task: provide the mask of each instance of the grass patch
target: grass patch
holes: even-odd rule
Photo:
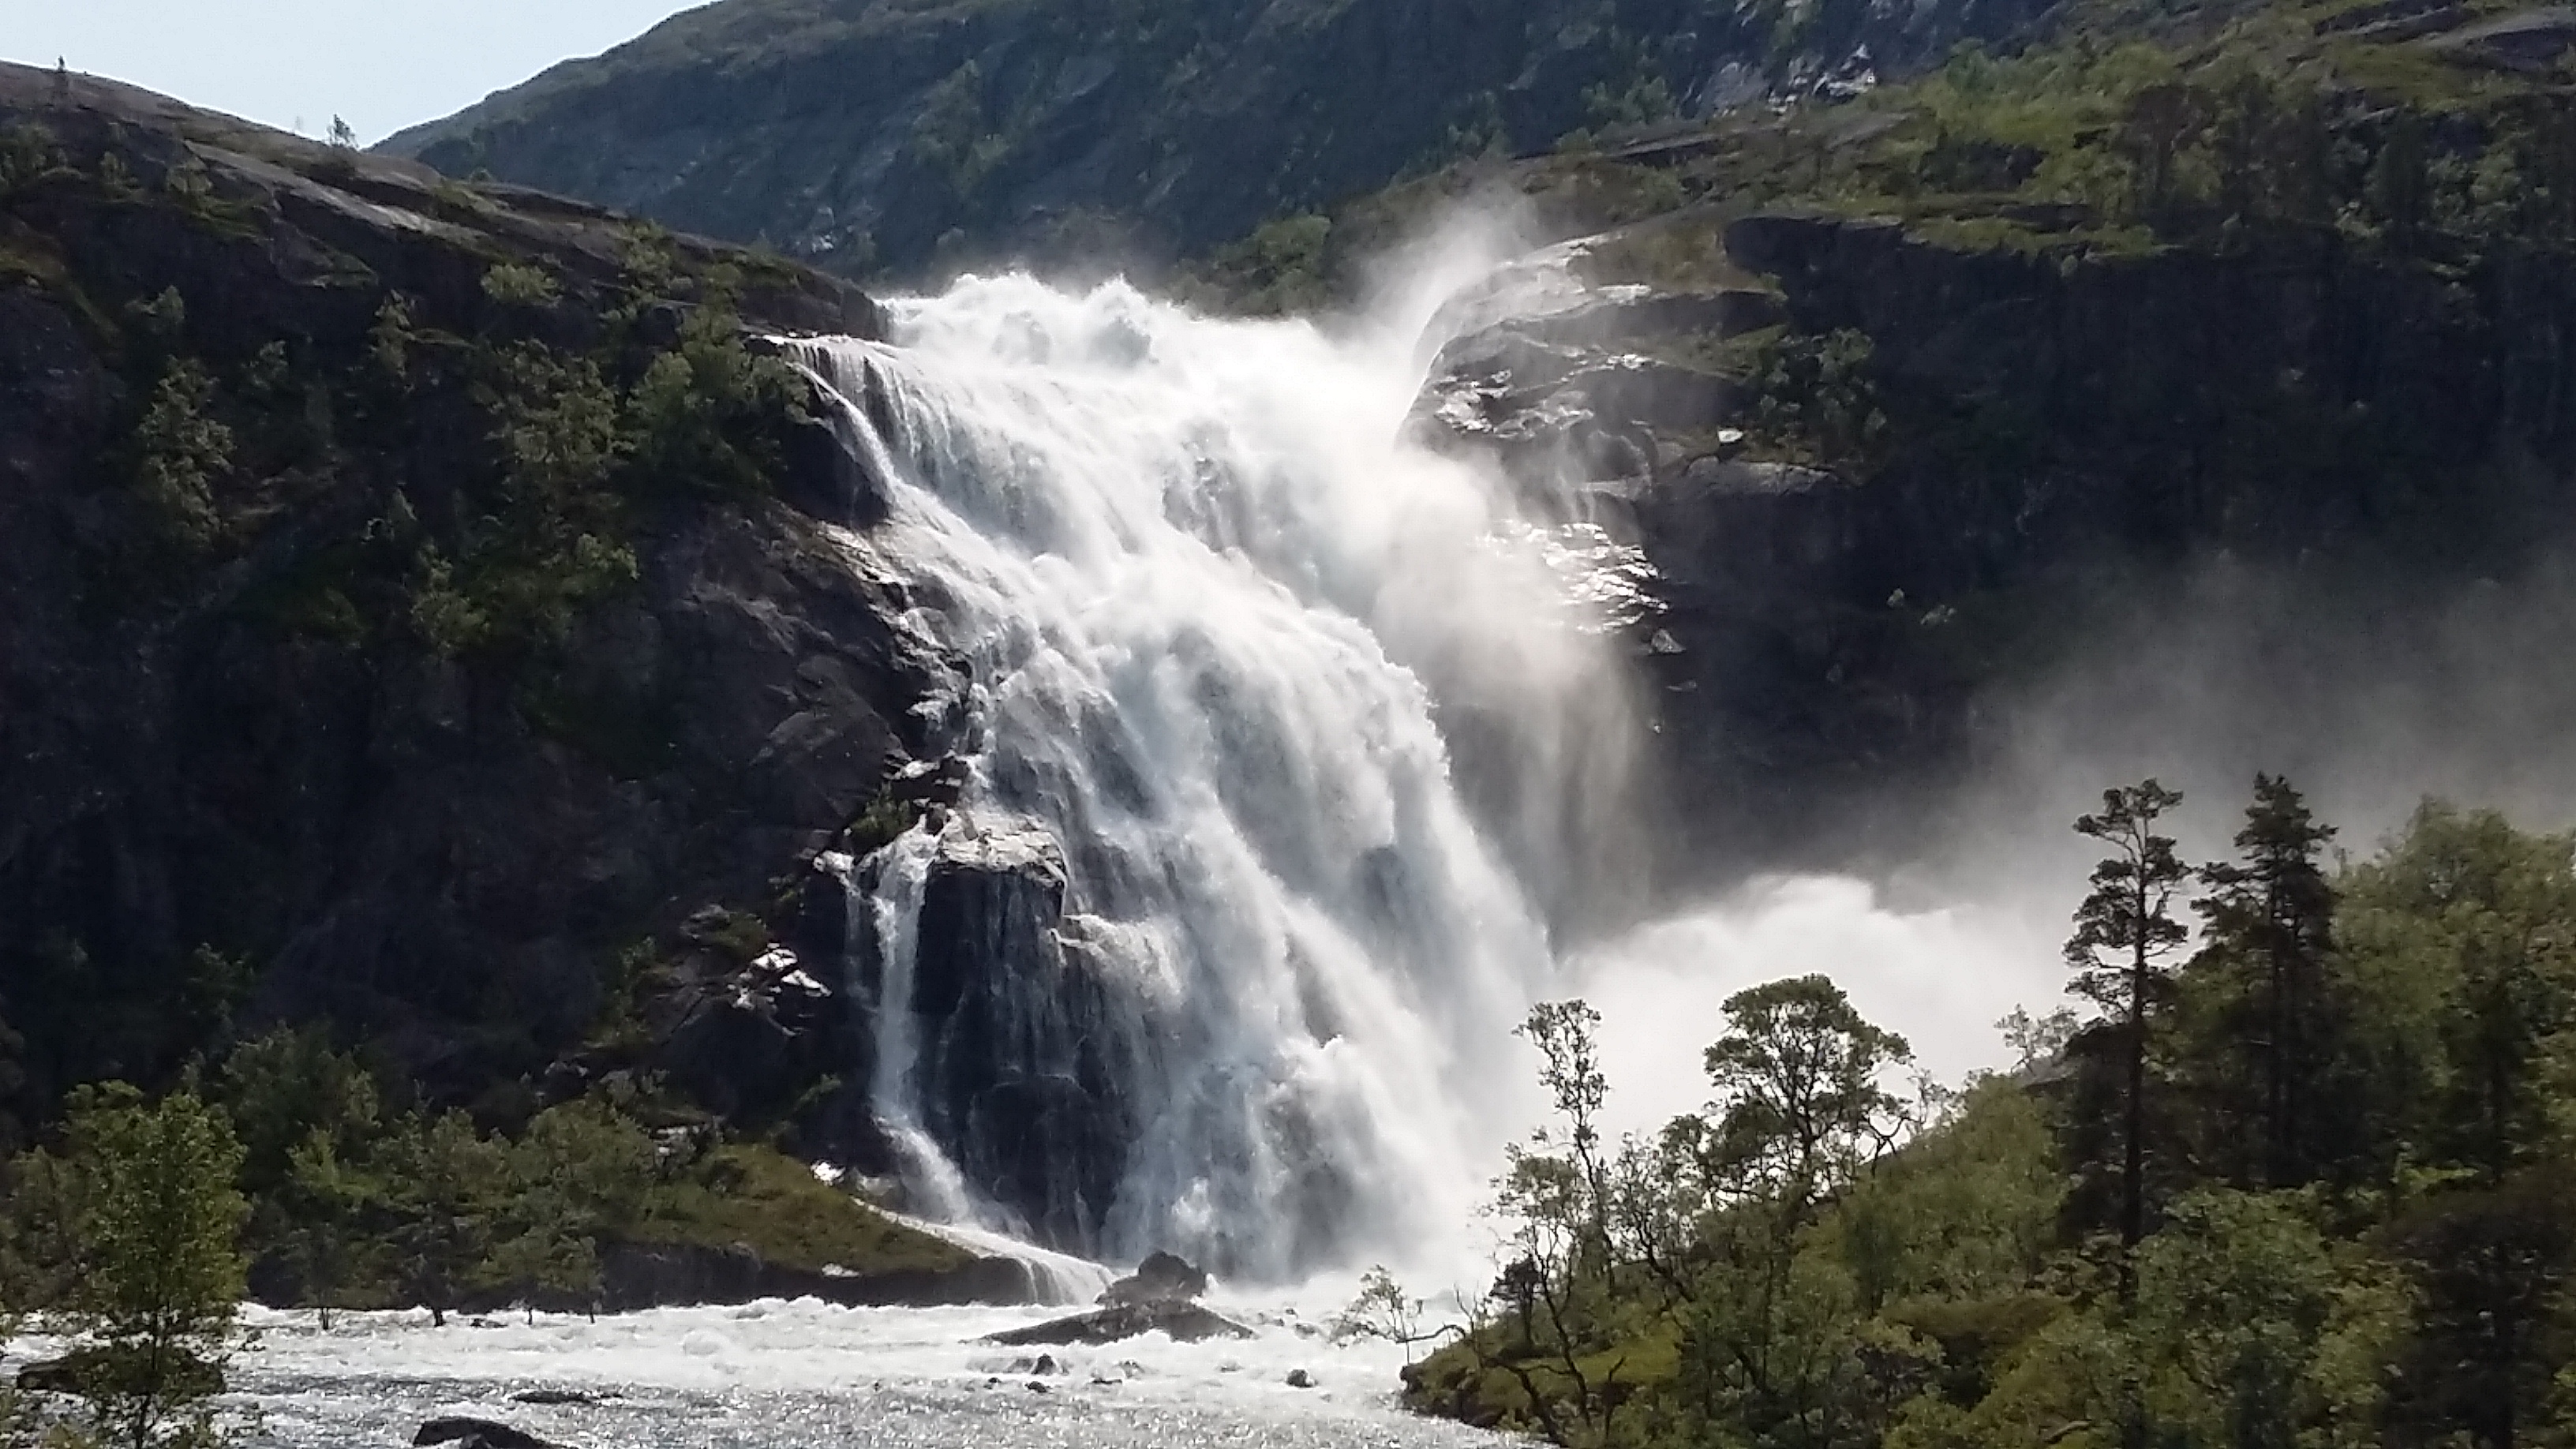
[[[814,1176],[806,1165],[765,1146],[737,1144],[717,1149],[682,1182],[664,1189],[635,1235],[637,1240],[720,1248],[742,1245],[773,1264],[813,1272],[835,1267],[861,1275],[954,1269],[971,1261],[971,1255],[954,1244],[896,1222]]]

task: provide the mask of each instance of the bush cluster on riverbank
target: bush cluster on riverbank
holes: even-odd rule
[[[1518,1234],[1471,1331],[1407,1374],[1416,1405],[1577,1445],[1995,1446],[2559,1444],[2576,1432],[2576,1074],[2576,836],[2523,833],[2498,816],[2429,805],[2371,860],[2327,859],[2331,835],[2285,782],[2263,780],[2229,860],[2192,868],[2159,830],[2180,798],[2152,783],[2116,792],[2079,828],[2110,846],[2067,949],[2092,1017],[2015,1018],[2024,1066],[1953,1092],[1900,1097],[1888,1084],[1911,1060],[1902,1040],[1864,1021],[1824,977],[1774,983],[1734,997],[1707,1063],[1717,1101],[1649,1139],[1609,1143],[1594,1125],[1608,1087],[1581,1003],[1543,1008],[1529,1023],[1559,1114],[1502,1180],[1500,1204]],[[2202,919],[2189,954],[2186,905]]]
[[[442,1324],[450,1311],[523,1305],[578,1309],[601,1303],[605,1254],[620,1244],[737,1253],[805,1273],[938,1273],[966,1262],[962,1250],[889,1220],[770,1147],[726,1140],[713,1126],[637,1089],[598,1093],[545,1108],[513,1134],[482,1130],[468,1115],[399,1102],[401,1088],[308,1029],[278,1031],[246,1042],[157,1101],[120,1082],[78,1090],[54,1139],[0,1166],[0,1310],[69,1340],[70,1352],[27,1382],[28,1394],[0,1391],[0,1444],[59,1428],[133,1446],[208,1442],[220,1429],[206,1410],[237,1340],[233,1312],[246,1291],[280,1305],[335,1310],[420,1305]]]

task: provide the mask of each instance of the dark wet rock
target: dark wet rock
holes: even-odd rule
[[[1699,291],[1669,291],[1640,286],[1605,288],[1599,298],[1533,319],[1515,319],[1509,332],[1532,342],[1562,347],[1631,349],[1644,342],[1662,339],[1740,335],[1783,324],[1787,319],[1784,302],[1775,292],[1753,287],[1733,287]],[[1453,361],[1444,353],[1444,369]]]
[[[581,1391],[560,1389],[532,1389],[510,1395],[512,1402],[534,1406],[588,1406],[600,1404],[605,1396]]]
[[[1097,1299],[1100,1304],[1109,1306],[1193,1300],[1203,1296],[1210,1286],[1207,1273],[1174,1254],[1159,1251],[1148,1256],[1133,1274],[1112,1283]]]
[[[949,755],[935,761],[912,761],[897,770],[886,786],[888,797],[898,801],[952,806],[958,802],[970,778],[971,765],[964,757]]]
[[[1739,461],[1712,456],[1691,460],[1670,490],[1676,493],[1698,491],[1709,498],[1776,498],[1840,486],[1843,481],[1829,470],[1775,461]]]
[[[1783,313],[1777,297],[1751,288],[1677,294],[1630,287],[1610,289],[1608,298],[1486,324],[1448,343],[1434,364],[1407,431],[1426,446],[1483,453],[1539,494],[1569,482],[1642,478],[1658,464],[1659,439],[1698,434],[1731,420],[1742,407],[1739,384],[1714,372],[1651,355],[1663,344],[1775,326]],[[1482,305],[1463,305],[1454,316],[1464,320],[1489,310]]]
[[[417,1431],[412,1442],[416,1446],[455,1445],[462,1449],[560,1449],[552,1442],[499,1422],[472,1417],[454,1416],[429,1420]]]
[[[1311,1389],[1316,1387],[1316,1382],[1308,1370],[1301,1368],[1290,1371],[1285,1380],[1285,1386],[1296,1389]]]
[[[1123,1084],[1138,1080],[1155,1030],[1153,1008],[1085,946],[1083,923],[1064,915],[1067,870],[1062,846],[1044,826],[1022,817],[978,808],[948,814],[923,888],[911,1005],[922,1047],[918,1073],[926,1128],[979,1189],[1023,1218],[1038,1241],[1072,1252],[1096,1251],[1103,1212],[1114,1199],[1140,1126],[1140,1104],[1124,1099]],[[879,958],[872,932],[862,938],[863,974],[873,981]]]
[[[689,975],[657,1005],[661,1062],[670,1079],[712,1110],[728,1116],[757,1117],[843,1067],[849,1056],[848,1010],[822,976],[837,976],[837,961],[808,970],[792,949],[777,946],[737,969]]]
[[[1160,1331],[1180,1342],[1196,1342],[1218,1338],[1250,1339],[1254,1332],[1196,1304],[1187,1301],[1161,1300],[1115,1306],[990,1335],[985,1341],[1011,1346],[1054,1345],[1101,1345]]]

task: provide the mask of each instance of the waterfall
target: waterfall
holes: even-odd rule
[[[846,405],[841,428],[886,503],[871,546],[905,565],[914,627],[957,665],[939,711],[957,787],[853,874],[874,1029],[873,1096],[922,1207],[1074,1252],[1118,1259],[1172,1247],[1240,1279],[1275,1279],[1460,1239],[1502,1136],[1530,1119],[1511,1028],[1555,971],[1539,876],[1553,870],[1545,815],[1625,745],[1616,670],[1559,540],[1513,517],[1499,487],[1399,441],[1420,374],[1413,336],[1337,340],[1304,323],[1203,319],[1116,282],[1080,294],[1010,277],[965,280],[944,296],[890,303],[889,341],[802,342],[797,355]],[[1515,822],[1469,809],[1441,724],[1470,714],[1503,745],[1478,753],[1517,778],[1548,778]]]

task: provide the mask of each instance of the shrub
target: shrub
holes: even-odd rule
[[[147,510],[151,530],[159,542],[183,554],[201,554],[217,543],[223,529],[213,496],[214,481],[230,466],[235,442],[229,428],[209,415],[213,399],[213,380],[200,365],[182,359],[164,375],[135,434],[135,486]]]
[[[551,306],[559,299],[560,292],[555,280],[539,267],[502,262],[490,268],[484,275],[481,287],[488,298],[505,305],[541,308]]]

